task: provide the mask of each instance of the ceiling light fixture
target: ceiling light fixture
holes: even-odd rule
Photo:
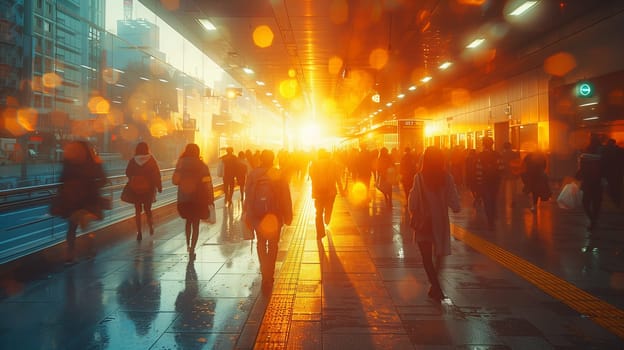
[[[537,1],[526,1],[518,7],[509,14],[509,15],[514,16],[519,16],[521,15],[537,4]]]
[[[265,86],[265,83],[262,81],[256,81],[256,84],[260,86]]]
[[[486,39],[480,38],[478,39],[476,39],[468,45],[467,44],[466,48],[475,48],[481,45],[485,40]]]
[[[445,70],[451,66],[452,64],[452,63],[447,61],[447,62],[442,63],[439,67],[440,70]]]
[[[206,31],[214,31],[217,29],[216,27],[210,20],[206,19],[197,19],[197,20],[203,27]]]
[[[421,80],[421,82],[426,83],[430,81],[431,79],[432,81],[432,77],[430,76],[425,76],[427,77],[423,77]]]
[[[244,66],[243,70],[245,73],[249,75],[254,74],[254,72],[251,68],[245,67]]]
[[[407,89],[410,91],[415,91],[417,87],[413,85],[414,86],[411,86]]]
[[[405,97],[405,94],[401,93],[402,94],[397,95],[397,98],[401,99]]]

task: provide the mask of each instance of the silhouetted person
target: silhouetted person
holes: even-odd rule
[[[551,197],[551,192],[548,181],[548,177],[546,173],[547,161],[545,154],[540,151],[535,151],[527,154],[523,161],[525,171],[522,176],[524,184],[524,192],[531,195],[532,204],[530,210],[534,213],[537,209],[538,200],[546,201]]]
[[[66,235],[67,249],[66,262],[72,264],[75,260],[75,246],[76,232],[79,225],[82,231],[86,230],[90,221],[102,219],[104,209],[100,191],[107,181],[102,165],[101,159],[96,155],[91,145],[84,141],[74,141],[67,144],[64,148],[63,168],[59,180],[61,185],[51,211],[54,215],[68,219],[68,229]]]
[[[162,184],[160,170],[156,161],[150,153],[147,143],[143,142],[139,142],[135,148],[135,156],[129,161],[125,172],[127,177],[129,178],[128,187],[131,203],[133,203],[135,208],[135,220],[137,232],[136,240],[142,240],[142,221],[141,214],[144,209],[147,221],[150,235],[154,234],[152,210],[152,204],[155,200],[156,196],[156,191],[162,193]]]
[[[476,175],[476,171],[477,153],[475,149],[468,149],[467,154],[465,160],[465,182],[472,195],[473,201],[473,207],[477,208],[477,206],[481,203],[481,199],[477,183]]]
[[[483,150],[477,155],[475,169],[475,176],[480,196],[483,202],[488,225],[488,228],[493,229],[497,213],[497,200],[500,184],[502,177],[503,165],[501,155],[493,149],[493,139],[489,137],[483,137]]]
[[[450,207],[456,214],[461,209],[458,195],[454,180],[452,176],[445,167],[445,157],[440,149],[432,146],[427,148],[424,153],[421,172],[416,175],[408,199],[408,208],[412,216],[412,227],[419,227],[414,236],[422,256],[424,266],[430,285],[428,296],[436,300],[445,299],[438,278],[444,256],[451,255],[450,238],[450,224],[448,211]]]
[[[418,172],[417,165],[417,156],[413,153],[409,147],[406,147],[403,155],[400,161],[400,172],[401,182],[404,192],[405,198],[407,199],[413,183],[413,176]]]
[[[288,183],[280,171],[273,167],[274,153],[268,149],[261,152],[259,167],[252,170],[247,179],[245,199],[243,208],[246,224],[253,229],[257,238],[257,250],[262,276],[262,292],[269,293],[272,289],[279,241],[283,225],[290,225],[293,215],[291,195]]]
[[[233,153],[233,147],[226,147],[226,154],[221,157],[219,167],[220,167],[218,175],[223,178],[223,185],[225,200],[225,206],[232,206],[232,200],[235,184],[235,178],[237,174],[238,170],[238,158]]]
[[[252,167],[250,163],[247,159],[245,152],[241,151],[238,154],[238,160],[236,176],[236,180],[238,184],[240,193],[240,198],[241,202],[244,202],[244,198],[245,186],[248,173],[250,172]]]
[[[617,145],[614,139],[609,139],[602,153],[603,153],[602,157],[604,177],[606,178],[608,187],[607,192],[612,201],[617,207],[621,207],[622,197],[622,189],[624,173],[624,150]]]
[[[317,159],[312,162],[310,166],[309,173],[312,185],[312,198],[314,199],[316,212],[315,221],[317,239],[322,239],[326,234],[326,227],[330,222],[336,194],[340,191],[342,194],[342,188],[340,166],[331,158],[329,153],[324,149],[319,149],[317,155]]]
[[[201,159],[199,147],[195,144],[188,144],[178,160],[176,166],[172,179],[173,184],[178,186],[177,197],[177,208],[181,217],[185,219],[185,232],[187,248],[190,260],[195,259],[195,250],[198,239],[199,231],[199,220],[209,218],[209,206],[214,206],[214,194],[211,176],[208,167]]]
[[[393,185],[396,180],[396,172],[393,160],[386,147],[382,147],[380,151],[377,161],[377,176],[376,180],[377,188],[381,191],[384,196],[385,201],[387,207],[392,207],[392,199]]]
[[[601,210],[603,191],[602,187],[603,169],[601,154],[601,145],[600,140],[597,135],[593,134],[590,137],[590,144],[579,157],[579,168],[575,177],[582,182],[580,188],[583,192],[582,202],[584,210],[590,222],[588,228],[591,232],[597,225]]]
[[[504,191],[505,197],[509,199],[509,204],[513,207],[515,204],[515,197],[518,191],[517,192],[518,175],[520,172],[522,161],[521,161],[519,152],[513,150],[511,142],[505,142],[503,145],[503,149],[501,152],[501,156],[503,164],[503,175]]]

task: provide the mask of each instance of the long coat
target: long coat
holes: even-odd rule
[[[411,213],[418,213],[418,206],[426,206],[429,213],[431,214],[433,243],[435,254],[439,256],[451,255],[450,238],[450,224],[448,212],[449,207],[455,212],[459,212],[461,207],[458,193],[452,176],[448,171],[445,175],[445,185],[437,190],[430,190],[425,184],[422,188],[423,181],[418,181],[418,177],[423,175],[420,173],[416,174],[408,200],[408,208]],[[418,191],[423,191],[423,198],[426,203],[419,203]],[[416,241],[424,240],[417,234]],[[415,218],[419,220],[425,218]]]
[[[173,184],[178,186],[177,199],[177,208],[181,217],[185,219],[207,219],[209,216],[209,205],[214,204],[214,192],[209,169],[205,163],[199,158],[187,157],[181,157],[178,161],[172,179]]]

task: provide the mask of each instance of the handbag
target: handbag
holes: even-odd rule
[[[131,203],[135,203],[135,198],[134,193],[130,187],[129,183],[126,183],[122,190],[120,199],[124,202]]]
[[[209,213],[207,221],[210,224],[215,224],[216,222],[216,212],[214,204],[210,204],[208,207]]]
[[[572,182],[565,185],[562,189],[557,198],[557,203],[560,208],[569,210],[577,208],[581,206],[582,200],[582,192],[576,182]]]

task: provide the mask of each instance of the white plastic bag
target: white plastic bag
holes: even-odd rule
[[[210,224],[215,224],[217,220],[216,219],[216,211],[215,206],[211,204],[210,206],[209,204],[209,217],[206,221]]]
[[[557,199],[557,203],[560,208],[569,210],[579,208],[582,204],[582,192],[576,182],[572,182],[565,185],[562,189]]]

